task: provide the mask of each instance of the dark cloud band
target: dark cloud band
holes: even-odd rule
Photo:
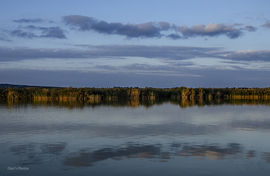
[[[101,21],[90,17],[78,15],[71,15],[69,16],[64,16],[63,19],[64,23],[72,27],[72,29],[77,29],[81,31],[94,31],[103,34],[108,34],[108,35],[112,34],[121,35],[125,36],[129,38],[143,38],[160,37],[165,36],[169,38],[176,39],[186,39],[190,37],[205,36],[211,37],[214,36],[225,35],[230,38],[233,39],[240,37],[243,29],[239,29],[235,28],[235,25],[227,25],[222,23],[220,24],[211,23],[207,25],[199,24],[190,27],[190,28],[184,25],[182,26],[177,26],[164,21],[160,22],[152,22],[136,24],[123,24],[119,22],[115,23],[109,23],[105,21]],[[252,26],[247,26],[245,30],[252,31],[257,30]],[[167,31],[169,32],[173,31],[175,32],[167,35],[162,34],[163,31]]]
[[[64,16],[63,19],[66,25],[69,25],[77,28],[82,31],[87,31],[92,30],[102,34],[112,34],[123,35],[130,38],[145,37],[161,37],[161,31],[170,29],[170,24],[166,22],[162,22],[156,23],[153,22],[136,24],[124,24],[117,22],[119,23],[109,23],[105,21],[99,21],[91,17],[76,15],[71,15],[69,16]]]

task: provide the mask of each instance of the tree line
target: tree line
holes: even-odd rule
[[[270,88],[200,88],[175,87],[173,88],[155,88],[147,87],[143,88],[133,87],[125,87],[103,88],[75,88],[71,87],[65,88],[53,87],[49,88],[39,87],[13,88],[0,88],[0,99],[7,99],[12,100],[16,99],[23,100],[105,100],[130,99],[134,100],[136,99],[147,100],[164,99],[171,98],[169,99],[188,100],[195,100],[228,99],[270,99]]]

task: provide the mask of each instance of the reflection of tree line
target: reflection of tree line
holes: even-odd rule
[[[178,105],[183,108],[187,107],[198,106],[200,107],[201,106],[224,105],[268,105],[268,106],[270,105],[270,101],[269,99],[263,100],[265,99],[230,99],[226,100],[220,99],[207,100],[203,100],[199,99],[200,100],[171,100],[170,102],[173,104]]]
[[[270,95],[270,88],[188,88],[184,87],[168,88],[160,89],[162,88],[147,88],[149,87],[141,88],[123,88],[119,87],[109,88],[71,88],[73,87],[65,88],[59,88],[29,87],[24,88],[0,88],[0,99],[18,99],[44,101],[53,100],[64,101],[77,100],[86,101],[115,100],[123,99],[136,100],[152,100],[168,98],[170,99],[185,100],[193,101],[195,100],[199,100],[242,99],[269,99]]]
[[[235,143],[230,143],[226,146],[220,146],[216,144],[212,145],[194,145],[177,143],[173,143],[168,147],[164,148],[161,144],[156,145],[152,144],[148,145],[142,145],[128,144],[127,146],[111,147],[107,147],[95,150],[85,149],[80,150],[73,153],[65,154],[66,143],[48,144],[44,144],[40,145],[35,143],[36,144],[22,145],[16,145],[9,148],[12,154],[19,157],[21,159],[16,163],[23,166],[28,165],[40,164],[46,161],[46,156],[56,156],[58,159],[63,153],[63,165],[67,166],[78,167],[89,167],[93,166],[97,162],[104,161],[108,159],[119,160],[126,158],[133,158],[150,159],[154,161],[165,162],[175,157],[194,157],[197,159],[222,160],[229,159],[250,159],[258,157],[265,161],[265,162],[270,163],[270,152],[260,152],[253,150],[249,150],[245,151],[242,145]]]
[[[265,100],[255,99],[238,99],[224,100],[220,99],[208,100],[197,100],[179,99],[181,100],[175,99],[167,99],[147,100],[131,99],[125,100],[127,99],[109,100],[89,100],[85,101],[81,100],[28,100],[12,100],[8,99],[0,101],[0,104],[8,105],[9,107],[26,106],[30,104],[33,106],[42,106],[49,107],[53,106],[57,107],[70,108],[68,109],[77,108],[92,107],[94,108],[100,106],[123,107],[134,107],[143,106],[147,108],[156,105],[161,105],[164,103],[170,103],[175,105],[179,105],[182,108],[190,107],[195,106],[207,106],[230,105],[265,105],[270,106],[270,99]]]

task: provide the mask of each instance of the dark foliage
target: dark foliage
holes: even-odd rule
[[[270,97],[270,88],[189,88],[183,87],[167,88],[163,89],[159,88],[148,88],[150,87],[140,88],[127,87],[101,88],[74,88],[70,87],[66,88],[52,87],[29,87],[10,87],[0,88],[0,99],[21,99],[28,100],[32,99],[55,100],[84,100],[125,99],[134,99],[151,100],[168,98],[177,99],[185,99],[189,100],[198,99],[240,99],[266,99]]]

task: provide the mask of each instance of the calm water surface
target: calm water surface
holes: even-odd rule
[[[259,103],[255,104],[227,103],[208,104],[202,103],[192,105],[181,102],[137,102],[92,103],[84,104],[77,102],[42,102],[38,103],[24,102],[0,102],[0,175],[47,175],[51,174],[72,175],[227,175],[236,175],[240,176],[255,175],[266,176],[270,175],[270,104]]]

